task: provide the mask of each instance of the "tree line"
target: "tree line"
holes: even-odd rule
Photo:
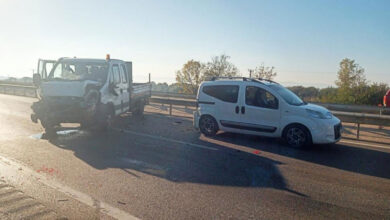
[[[339,64],[339,69],[337,73],[336,87],[329,87],[321,89],[313,87],[293,86],[288,88],[306,101],[347,104],[353,104],[376,105],[381,104],[385,93],[389,88],[388,84],[368,81],[365,76],[365,70],[352,59],[344,58]],[[185,93],[186,94],[196,94],[198,88],[201,82],[210,78],[223,76],[232,77],[241,75],[235,65],[230,62],[230,57],[224,54],[212,57],[211,61],[203,63],[199,61],[191,60],[187,61],[180,70],[175,73],[176,77],[176,83],[170,85],[163,83],[153,84],[153,89],[159,91]],[[261,64],[252,69],[248,69],[248,76],[256,78],[262,78],[271,80],[277,76],[277,72],[275,71],[275,67],[268,67],[263,64]]]

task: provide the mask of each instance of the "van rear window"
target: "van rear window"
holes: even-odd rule
[[[202,90],[203,92],[204,93],[208,95],[218,99],[222,101],[233,103],[236,103],[238,99],[239,87],[240,86],[232,85],[216,85],[212,86],[204,86]]]

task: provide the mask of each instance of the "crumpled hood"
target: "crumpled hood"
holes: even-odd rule
[[[83,81],[53,81],[43,82],[40,86],[40,93],[42,97],[51,97],[55,96],[60,97],[83,97],[85,93],[85,89],[87,85],[99,85],[102,83],[95,81],[89,80],[85,80]]]
[[[312,104],[308,103],[310,104],[304,105],[305,110],[306,109],[307,109],[320,112],[324,114],[324,115],[329,112],[330,112],[329,110],[323,107],[318,105]]]

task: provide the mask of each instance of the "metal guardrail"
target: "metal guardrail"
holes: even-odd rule
[[[10,84],[0,84],[0,93],[14,95],[32,97],[37,97],[36,90],[37,89],[33,86],[18,85]]]
[[[360,124],[366,124],[382,126],[390,126],[390,116],[386,115],[372,114],[363,113],[349,112],[335,111],[331,111],[333,115],[339,118],[342,122],[351,123],[357,123],[357,131],[356,138],[359,139],[360,133]],[[172,99],[157,97],[150,98],[150,102],[169,105],[169,114],[172,115],[172,109],[173,105],[191,107],[195,107],[198,103],[194,100]]]
[[[362,105],[356,105],[336,104],[328,103],[310,102],[324,107],[330,110],[337,111],[349,112],[366,113],[378,114],[382,115],[383,114],[390,115],[390,108],[380,107],[376,106]],[[196,95],[182,94],[179,93],[163,92],[152,91],[152,95],[154,96],[171,98],[192,99],[196,100]]]
[[[176,93],[168,92],[152,91],[152,96],[165,97],[177,98],[188,99],[196,99],[196,95],[186,94]]]

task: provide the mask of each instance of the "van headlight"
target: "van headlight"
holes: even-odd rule
[[[310,116],[314,118],[325,119],[330,119],[332,118],[332,114],[329,112],[328,112],[325,114],[324,114],[321,112],[309,109],[306,109],[306,111]]]

